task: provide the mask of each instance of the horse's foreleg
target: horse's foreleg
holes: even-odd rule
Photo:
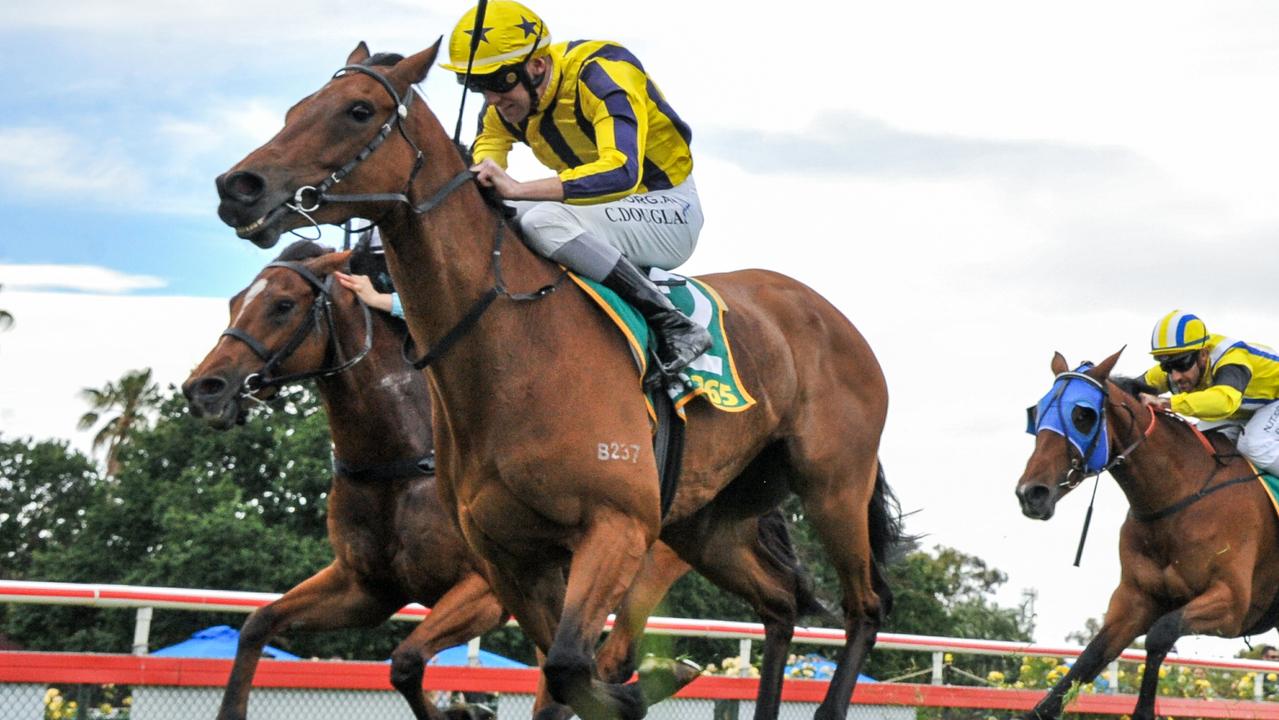
[[[476,572],[465,577],[441,597],[432,607],[431,612],[392,653],[391,684],[405,697],[417,720],[440,720],[444,715],[426,698],[422,685],[426,663],[434,655],[445,648],[460,644],[500,626],[508,616],[491,589],[487,580]]]
[[[1064,698],[1076,683],[1085,683],[1091,681],[1135,639],[1149,628],[1156,615],[1157,611],[1147,596],[1126,585],[1121,585],[1113,594],[1100,631],[1089,643],[1065,676],[1060,679],[1026,717],[1032,720],[1054,720],[1060,716]]]
[[[544,668],[546,655],[553,641],[558,618],[561,613],[565,590],[564,573],[559,565],[551,565],[538,568],[521,565],[516,558],[505,556],[499,546],[491,546],[488,551],[501,556],[513,567],[519,568],[519,572],[513,575],[502,572],[499,566],[492,564],[485,565],[492,587],[501,603],[516,616],[521,630],[535,646],[538,665]],[[537,720],[568,720],[573,714],[572,709],[553,700],[547,687],[545,673],[539,674],[533,709],[533,717]]]
[[[1137,702],[1132,715],[1133,720],[1153,720],[1155,708],[1155,697],[1157,693],[1160,666],[1177,639],[1183,634],[1183,609],[1178,609],[1159,618],[1151,627],[1146,636],[1146,659]]]
[[[1152,720],[1155,716],[1155,703],[1160,665],[1177,640],[1183,635],[1200,633],[1236,636],[1243,632],[1242,622],[1248,605],[1223,582],[1219,582],[1184,606],[1159,618],[1147,633],[1145,647],[1147,656],[1137,703],[1132,716],[1133,720]]]
[[[252,613],[242,627],[235,658],[218,714],[218,720],[242,720],[246,717],[248,700],[253,677],[263,648],[276,635],[285,630],[315,631],[377,625],[398,609],[376,599],[362,588],[349,573],[335,563],[293,588],[278,600]]]
[[[659,541],[654,543],[616,613],[613,629],[599,650],[596,658],[597,676],[607,683],[623,683],[629,680],[636,668],[637,644],[644,631],[647,619],[674,583],[691,569],[668,545]],[[651,704],[665,697],[651,697],[646,694],[646,701]]]
[[[569,574],[563,612],[543,670],[551,696],[559,702],[568,704],[584,720],[639,720],[646,710],[639,688],[634,685],[607,684],[594,680],[594,650],[610,610],[615,607],[634,578],[653,539],[645,525],[624,514],[601,510],[575,546]]]

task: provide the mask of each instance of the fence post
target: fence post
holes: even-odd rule
[[[139,656],[146,655],[148,651],[149,633],[152,616],[153,608],[149,607],[141,607],[137,609],[135,620],[135,627],[132,648],[132,654]]]
[[[933,664],[932,673],[931,684],[936,685],[944,685],[943,671],[944,667],[944,654],[939,651],[932,652],[932,660]]]
[[[1260,701],[1264,700],[1265,696],[1265,689],[1264,687],[1266,674],[1263,670],[1254,674],[1254,696],[1255,700]]]
[[[1110,682],[1108,683],[1107,694],[1117,694],[1119,691],[1119,663],[1117,659],[1110,664],[1108,673]]]
[[[751,665],[751,648],[752,640],[745,638],[739,639],[739,675],[742,677],[749,677],[749,673]]]

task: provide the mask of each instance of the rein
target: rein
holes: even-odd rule
[[[1159,510],[1146,513],[1134,512],[1130,507],[1129,516],[1140,522],[1154,522],[1175,515],[1208,496],[1220,490],[1259,478],[1261,474],[1255,471],[1251,474],[1230,479],[1212,485],[1212,480],[1225,465],[1221,456],[1199,429],[1187,423],[1178,416],[1169,414],[1175,420],[1186,424],[1195,434],[1211,455],[1215,464],[1198,491],[1174,503]]]
[[[463,169],[428,198],[416,205],[408,197],[417,175],[424,165],[425,155],[404,129],[403,120],[408,117],[409,107],[385,76],[363,65],[347,65],[334,74],[334,79],[349,73],[363,74],[376,80],[392,98],[396,109],[381,127],[376,135],[353,159],[316,186],[303,186],[295,192],[294,203],[287,206],[315,223],[309,214],[325,203],[390,202],[406,204],[415,215],[423,215],[440,205],[457,190],[475,177],[469,169]],[[394,128],[415,151],[415,160],[404,190],[399,193],[383,193],[336,195],[328,191],[339,183],[384,143]],[[494,285],[473,303],[461,319],[423,355],[410,363],[415,369],[422,370],[436,361],[472,329],[491,304],[501,296],[517,301],[533,301],[543,298],[555,291],[567,277],[567,271],[562,269],[555,281],[530,293],[512,293],[506,287],[502,277],[501,261],[504,219],[494,211],[495,227],[492,255]],[[411,358],[412,341],[410,335],[405,342],[405,358]]]
[[[277,261],[267,264],[267,268],[286,268],[298,274],[314,288],[315,294],[309,317],[300,324],[281,348],[273,353],[260,341],[235,327],[226,328],[220,335],[244,342],[265,363],[259,371],[246,377],[240,391],[241,396],[255,399],[254,393],[266,388],[319,377],[328,377],[345,371],[363,359],[372,348],[372,320],[369,308],[361,300],[365,329],[365,339],[361,350],[349,359],[342,360],[343,355],[332,308],[332,288],[334,280],[332,274],[322,280],[306,267],[298,262]],[[274,372],[300,347],[312,330],[312,324],[317,328],[328,326],[329,340],[325,353],[325,365],[330,365],[330,358],[336,354],[338,364],[311,371],[281,376],[273,376]]]

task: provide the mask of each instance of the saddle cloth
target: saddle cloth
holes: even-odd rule
[[[742,412],[757,403],[739,379],[723,324],[726,304],[710,286],[698,280],[677,275],[654,267],[648,275],[668,296],[674,305],[696,322],[709,329],[713,340],[711,350],[696,359],[679,374],[686,382],[673,384],[668,390],[680,419],[686,420],[684,407],[696,397],[702,397],[714,407],[727,412]],[[642,384],[656,351],[656,341],[642,316],[615,293],[596,282],[569,272],[570,278],[586,293],[617,326],[627,341],[638,369],[637,379]],[[650,418],[655,418],[655,412],[649,399]]]

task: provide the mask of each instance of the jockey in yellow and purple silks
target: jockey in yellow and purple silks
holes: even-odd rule
[[[1209,333],[1201,319],[1190,313],[1174,311],[1160,319],[1152,333],[1151,352],[1159,364],[1145,372],[1144,382],[1159,390],[1173,393],[1167,398],[1142,393],[1141,399],[1145,404],[1201,419],[1199,429],[1218,429],[1235,441],[1240,452],[1259,469],[1279,475],[1279,355],[1269,348]]]
[[[671,269],[683,263],[693,251],[704,219],[692,175],[691,133],[634,56],[616,42],[576,41],[553,44],[545,23],[523,4],[509,0],[489,1],[477,32],[475,7],[460,19],[450,39],[450,62],[441,65],[464,80],[470,63],[468,88],[483,93],[486,103],[473,149],[477,179],[514,205],[526,243],[540,254],[608,287],[640,311],[658,338],[663,370],[672,374],[706,351],[712,343],[707,330],[682,314],[637,266]],[[517,141],[528,145],[537,159],[557,174],[523,183],[505,173],[508,152]],[[472,58],[472,40],[479,37]]]

